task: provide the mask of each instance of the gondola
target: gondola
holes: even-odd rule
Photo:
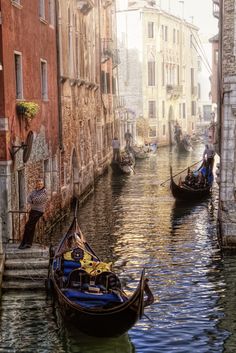
[[[119,174],[133,174],[134,172],[134,165],[132,162],[131,164],[125,163],[119,162],[121,161],[112,160],[111,164],[110,164],[112,169],[114,173]]]
[[[58,306],[64,321],[71,324],[83,333],[91,336],[102,337],[116,337],[121,335],[128,331],[142,317],[145,307],[153,303],[154,299],[151,291],[148,285],[148,279],[145,278],[144,269],[142,271],[138,286],[132,295],[129,298],[122,288],[119,278],[111,269],[109,264],[100,261],[99,257],[95,253],[85,239],[78,225],[76,217],[74,217],[71,225],[66,233],[63,237],[54,253],[50,269],[49,279],[51,281],[53,292],[58,302]]]
[[[180,185],[182,186],[177,185],[174,180],[172,170],[172,166],[170,169],[170,175],[171,179],[170,183],[170,187],[172,194],[176,200],[181,201],[193,202],[201,200],[208,197],[210,194],[212,185],[208,185],[207,187],[199,189],[195,189],[191,187],[184,185]]]
[[[135,162],[135,158],[131,150],[127,149],[121,153],[120,160],[115,160],[113,159],[110,165],[112,169],[115,174],[133,174],[134,172]]]
[[[177,141],[177,146],[178,152],[191,152],[193,149],[191,143],[185,140],[186,139],[181,139],[178,143]]]

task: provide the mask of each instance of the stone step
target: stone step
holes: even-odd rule
[[[7,305],[12,305],[10,304],[14,303],[14,308],[18,303],[20,307],[21,306],[23,301],[29,301],[31,306],[33,301],[43,301],[47,298],[47,294],[44,287],[40,289],[36,292],[31,290],[26,290],[22,291],[11,289],[13,290],[6,291],[2,294],[1,299],[1,303],[3,303]]]
[[[5,263],[5,272],[6,270],[25,269],[48,269],[49,265],[49,260],[47,259],[42,259],[28,258],[26,262],[25,259],[17,258],[19,259],[7,259]]]
[[[38,270],[32,269],[22,269],[20,270],[18,269],[14,271],[10,270],[5,270],[3,276],[3,281],[18,280],[24,279],[25,280],[38,280],[47,278],[48,274],[48,270],[46,269],[36,269]]]
[[[7,259],[19,259],[38,258],[49,259],[49,247],[44,246],[39,244],[33,244],[32,248],[22,249],[18,249],[19,244],[18,244],[12,243],[14,244],[7,244],[6,251],[5,250],[6,258]]]
[[[2,289],[5,290],[13,290],[11,289],[18,290],[26,290],[45,289],[45,280],[29,281],[22,280],[20,281],[9,281],[5,282],[5,280],[2,284]]]

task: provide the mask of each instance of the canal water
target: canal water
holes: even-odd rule
[[[51,299],[45,297],[45,293],[7,293],[2,296],[1,315],[0,352],[49,353],[165,353],[209,353],[213,352],[236,353],[236,255],[222,255],[218,245],[216,228],[218,188],[215,184],[211,198],[201,203],[193,205],[177,205],[170,192],[168,183],[159,185],[169,177],[169,168],[171,164],[175,173],[201,159],[204,145],[198,145],[187,155],[178,155],[175,149],[161,148],[148,159],[137,161],[134,176],[114,176],[110,170],[97,183],[94,192],[79,211],[78,216],[81,228],[87,239],[102,260],[113,262],[113,268],[118,273],[127,292],[131,292],[136,288],[142,268],[145,267],[150,286],[155,297],[155,304],[145,309],[145,315],[127,335],[112,339],[100,339],[83,336],[64,327],[58,311],[54,306]],[[54,234],[51,242],[56,243],[62,234]]]

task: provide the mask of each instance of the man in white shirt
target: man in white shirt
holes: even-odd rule
[[[113,160],[118,161],[120,160],[120,143],[117,137],[115,136],[113,140],[112,140],[113,156]]]

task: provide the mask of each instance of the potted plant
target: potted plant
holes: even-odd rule
[[[32,102],[20,101],[22,102],[18,102],[16,106],[17,112],[19,114],[23,116],[29,121],[31,121],[39,111],[39,105],[36,103]]]

